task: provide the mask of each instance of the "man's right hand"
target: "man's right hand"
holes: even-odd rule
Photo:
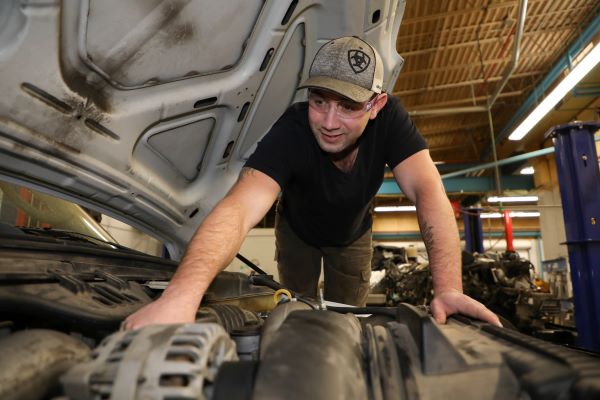
[[[146,305],[134,313],[128,316],[123,323],[122,327],[128,330],[141,328],[148,325],[165,324],[192,323],[195,321],[197,306],[187,306],[176,301],[161,297],[153,302]]]
[[[206,217],[192,238],[181,262],[165,290],[159,299],[145,306],[126,318],[123,324],[124,329],[136,329],[149,325],[160,324],[191,323],[195,321],[195,317],[203,295],[216,275],[227,265],[239,250],[248,231],[258,223],[272,206],[281,189],[278,183],[266,174],[245,166],[240,173],[239,179],[229,192]]]

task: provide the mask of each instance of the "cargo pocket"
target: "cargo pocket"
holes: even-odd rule
[[[356,301],[355,305],[361,307],[366,305],[367,295],[368,297],[370,286],[370,280],[371,272],[372,271],[368,270],[361,271],[359,280],[360,280],[359,286],[357,289],[356,297]]]
[[[362,270],[360,276],[361,274],[361,284],[365,282],[370,283],[371,271],[370,269],[368,270]]]

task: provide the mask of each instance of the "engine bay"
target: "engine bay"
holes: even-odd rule
[[[459,316],[451,317],[446,325],[435,324],[426,307],[399,303],[390,307],[355,308],[298,299],[288,292],[267,287],[269,278],[261,275],[248,276],[238,273],[221,273],[211,286],[193,324],[159,325],[132,331],[119,330],[122,319],[159,295],[176,267],[174,262],[107,249],[88,254],[48,243],[34,251],[17,240],[4,242],[0,267],[0,366],[0,397],[14,399],[250,399],[280,398],[293,399],[425,399],[446,396],[469,399],[526,398],[592,398],[600,396],[600,359],[598,355],[541,341],[507,328],[500,328]]]

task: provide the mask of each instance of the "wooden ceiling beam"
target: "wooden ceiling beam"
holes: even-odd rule
[[[483,31],[490,31],[499,25],[503,25],[503,21],[499,20],[492,21],[486,22],[479,24],[455,26],[439,31],[432,32],[430,31],[397,36],[396,42],[399,48],[405,48],[404,44],[413,42],[417,39],[424,38],[426,39],[425,43],[431,43],[431,35],[434,33],[452,37],[456,42],[460,42],[464,40],[469,40],[473,37],[475,29],[479,28]],[[565,10],[559,10],[554,12],[527,16],[527,22],[531,23],[534,19],[545,18],[552,15],[550,14],[564,14],[564,12],[574,11],[575,12],[579,10],[579,7]],[[579,27],[579,23],[574,23],[572,26],[573,29]],[[463,33],[463,31],[467,31],[469,33]],[[542,30],[538,30],[537,32],[542,32]],[[495,30],[500,30],[496,28]]]
[[[474,85],[478,84],[482,84],[485,82],[484,79],[473,79],[475,80],[470,80],[445,84],[426,87],[422,88],[406,90],[395,91],[394,94],[399,96],[418,94],[430,91],[444,90],[458,87]],[[531,71],[526,73],[513,74],[509,79],[516,79],[529,77],[543,74],[543,71]],[[495,76],[487,79],[487,82],[494,82],[502,80],[502,76]]]
[[[474,101],[483,103],[487,101],[487,96],[478,96],[472,99],[472,97],[441,102],[435,103],[427,103],[426,106],[420,107],[410,107],[407,103],[406,107],[410,113],[412,111],[417,111],[428,110],[442,107],[453,106],[459,105],[467,103],[471,103]],[[523,94],[523,90],[518,90],[516,91],[500,93],[499,98],[512,97],[519,96]]]
[[[484,12],[484,7],[475,7],[473,8],[463,9],[440,13],[427,15],[416,17],[411,17],[405,18],[402,22],[402,26],[411,25],[417,23],[427,22],[442,19],[449,17],[458,16],[474,13],[479,14]],[[503,2],[494,2],[488,6],[488,11],[499,9],[503,9],[512,7],[516,7],[518,5],[518,1],[507,1]],[[546,0],[539,0],[542,1]]]
[[[458,149],[463,149],[465,148],[465,144],[463,143],[459,144],[457,144],[442,146],[433,146],[430,148],[429,149],[430,152],[441,151],[451,150]]]
[[[425,23],[431,21],[435,21],[449,17],[464,16],[471,14],[479,15],[479,14],[484,12],[484,7],[477,7],[473,8],[461,9],[452,11],[413,17],[405,17],[400,25],[405,28],[409,25],[420,23]],[[541,13],[527,16],[527,19],[544,18],[558,14],[563,14],[567,12],[574,11],[576,12],[581,10],[581,5],[569,8],[564,8],[557,10],[548,12],[544,10]],[[487,8],[487,12],[499,9],[504,9],[518,6],[518,1],[508,1],[504,2],[492,3]],[[530,6],[536,3],[543,3],[547,8],[553,4],[547,0],[529,0],[529,4]],[[480,25],[471,25],[467,26],[476,28]],[[494,22],[501,23],[499,22],[503,22],[499,20]],[[485,24],[492,24],[493,22]]]
[[[409,51],[404,51],[400,50],[403,57],[427,54],[432,53],[437,53],[441,51],[452,50],[467,47],[477,46],[478,42],[477,40],[470,40],[466,41],[460,41],[455,43]],[[576,28],[579,24],[571,24],[566,26],[562,26],[558,28],[542,29],[534,31],[526,32],[523,35],[524,38],[529,37],[536,37],[541,34],[555,33],[560,32],[571,31]],[[494,37],[492,38],[480,39],[479,44],[497,43],[505,39],[504,38]]]
[[[465,25],[454,27],[447,28],[441,31],[441,35],[447,35],[445,36],[454,35],[456,38],[463,31],[472,31],[476,30],[480,25],[482,29],[487,29],[491,30],[492,26],[496,26],[503,23],[497,20],[483,23],[479,25]],[[402,48],[404,43],[409,43],[416,38],[420,38],[423,37],[427,39],[427,43],[430,43],[431,35],[435,32],[428,31],[426,32],[417,33],[413,33],[406,35],[399,35],[396,40],[396,43],[400,45],[399,47]],[[463,36],[472,36],[472,34],[467,35],[462,33]],[[401,32],[402,30],[402,24],[401,26]],[[434,33],[439,33],[437,31]]]
[[[426,74],[433,72],[447,72],[452,70],[456,70],[478,68],[481,66],[479,62],[455,65],[449,65],[441,67],[422,69],[411,71],[401,71],[398,80],[400,80],[408,76]],[[537,57],[549,57],[556,55],[556,51],[546,51],[542,52],[522,54],[520,60],[522,61]],[[511,61],[511,56],[506,57],[486,60],[483,62],[484,66],[500,63],[506,63]]]
[[[486,120],[478,123],[464,124],[457,125],[453,124],[449,127],[450,126],[440,127],[436,127],[432,129],[428,129],[425,127],[419,127],[420,132],[427,137],[432,137],[439,136],[456,133],[456,134],[463,133],[457,131],[466,130],[487,127],[490,123]]]

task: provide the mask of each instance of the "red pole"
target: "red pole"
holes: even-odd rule
[[[512,219],[510,215],[510,211],[504,209],[503,213],[505,229],[506,237],[506,248],[507,252],[514,252],[513,238]]]

